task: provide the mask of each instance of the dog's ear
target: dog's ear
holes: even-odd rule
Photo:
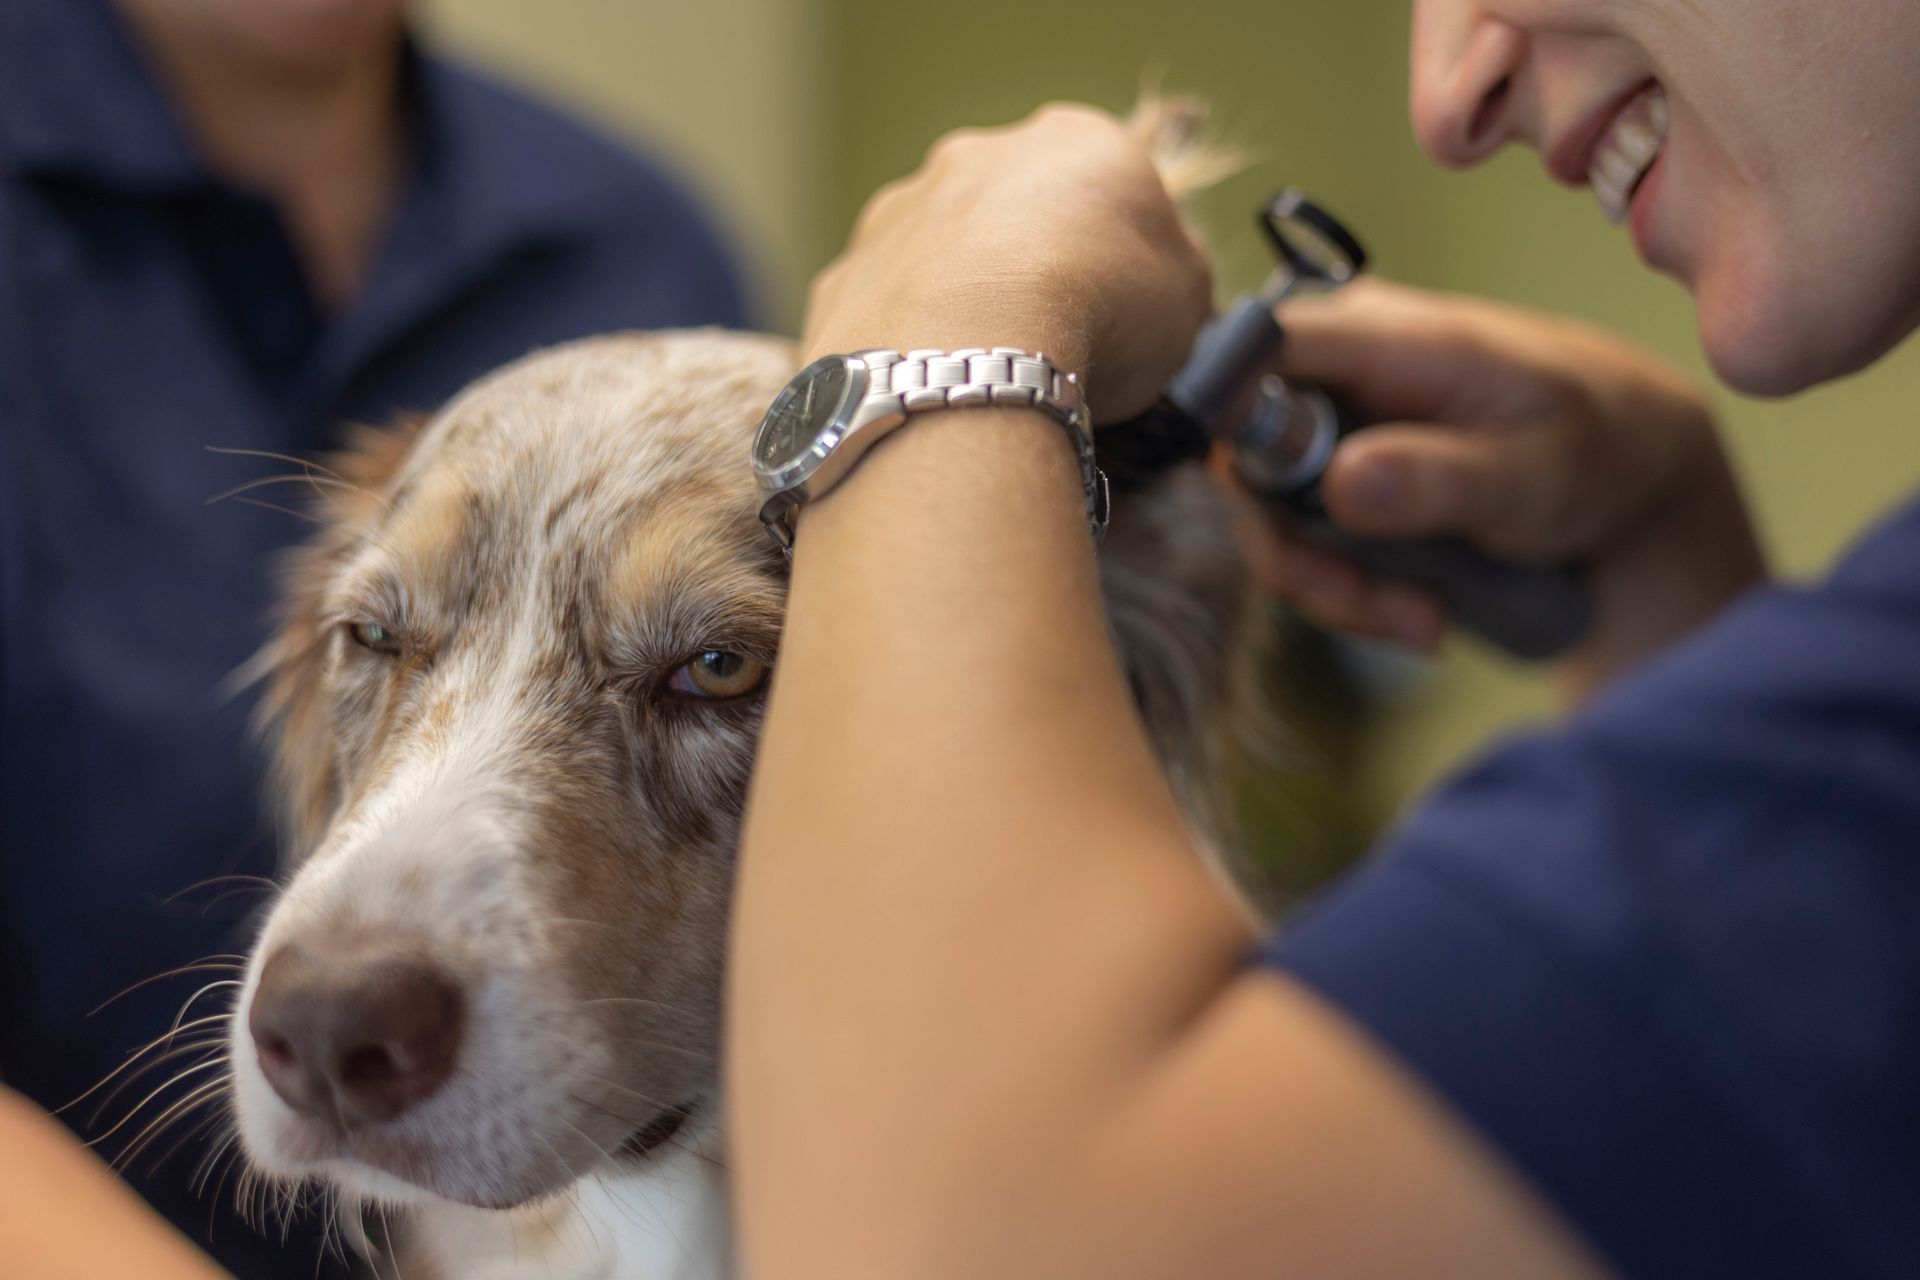
[[[1096,433],[1096,450],[1112,484],[1112,518],[1100,555],[1103,594],[1112,632],[1152,743],[1187,810],[1217,842],[1227,836],[1239,761],[1269,749],[1272,733],[1257,673],[1273,647],[1266,613],[1255,602],[1235,534],[1233,510],[1207,473],[1208,440],[1150,416],[1122,429]],[[1145,92],[1127,121],[1130,132],[1145,146],[1170,194],[1180,203],[1245,165],[1244,154],[1207,136],[1205,104],[1195,98]],[[1204,250],[1204,240],[1190,223],[1188,231]]]
[[[1272,647],[1266,612],[1258,606],[1236,537],[1232,511],[1200,460],[1181,464],[1136,487],[1116,488],[1111,521],[1099,553],[1103,598],[1113,638],[1150,739],[1178,795],[1209,837],[1225,840],[1231,827],[1232,793],[1242,758],[1264,749],[1269,732],[1257,673]]]
[[[270,744],[275,802],[285,858],[303,859],[324,829],[337,799],[337,764],[333,727],[322,675],[330,635],[322,614],[326,593],[335,573],[383,515],[393,483],[428,420],[427,415],[405,415],[387,427],[350,427],[346,448],[313,466],[317,498],[312,511],[323,527],[315,537],[287,554],[282,565],[274,633],[247,670],[264,687],[257,711],[257,727]]]

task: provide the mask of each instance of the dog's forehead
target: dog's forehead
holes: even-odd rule
[[[469,496],[510,494],[515,510],[528,510],[558,500],[602,517],[664,489],[695,488],[711,499],[751,501],[752,485],[746,456],[760,414],[791,372],[793,354],[784,340],[712,329],[589,339],[540,352],[486,377],[461,394],[429,426],[400,480],[399,496],[411,496],[409,481],[444,495],[455,488]]]
[[[489,376],[462,393],[428,425],[403,464],[339,589],[343,601],[411,616],[416,625],[505,625],[527,606],[589,620],[646,615],[658,627],[721,601],[760,601],[754,616],[766,613],[776,592],[769,545],[753,517],[756,497],[748,456],[753,428],[792,368],[792,349],[782,340],[715,330],[595,338],[539,353]],[[508,584],[538,585],[538,598]]]

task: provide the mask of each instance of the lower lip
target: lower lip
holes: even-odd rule
[[[1666,155],[1664,147],[1633,193],[1629,208],[1628,229],[1643,260],[1650,259],[1651,224],[1665,168]]]

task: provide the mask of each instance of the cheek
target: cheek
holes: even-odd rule
[[[398,692],[386,673],[368,664],[354,663],[337,676],[332,686],[332,715],[343,798],[366,791],[385,738]]]
[[[1761,224],[1760,210],[1748,210],[1715,233],[1691,282],[1702,349],[1718,377],[1734,389],[1753,395],[1783,394],[1804,385],[1808,335],[1803,332],[1804,302],[1798,299],[1779,234]]]
[[[1683,45],[1670,72],[1690,89],[1677,112],[1649,253],[1655,264],[1687,282],[1696,298],[1702,343],[1717,373],[1738,390],[1761,395],[1785,394],[1856,371],[1888,351],[1913,329],[1920,300],[1920,154],[1904,124],[1920,104],[1907,64],[1915,47],[1913,36],[1879,33],[1835,35],[1813,7],[1770,5],[1713,47]]]
[[[629,1070],[681,1080],[690,1068],[703,1072],[713,1067],[709,1052],[717,1027],[732,859],[730,844],[692,838],[660,808],[646,802],[624,811],[604,796],[547,795],[531,848],[543,898],[551,904],[552,940],[571,994],[625,1050],[621,1057]],[[664,1058],[650,1050],[665,1045]]]

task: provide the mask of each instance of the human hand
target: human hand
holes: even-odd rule
[[[1593,631],[1564,667],[1575,700],[1670,643],[1767,575],[1748,516],[1703,400],[1674,373],[1642,351],[1574,322],[1470,299],[1428,293],[1366,280],[1323,300],[1291,305],[1283,315],[1289,334],[1281,374],[1330,386],[1348,396],[1374,425],[1352,437],[1336,452],[1321,485],[1333,521],[1353,533],[1384,538],[1458,535],[1496,557],[1528,564],[1583,565],[1596,606]],[[1281,522],[1258,514],[1247,499],[1244,539],[1262,585],[1326,626],[1431,649],[1446,622],[1435,600],[1408,586],[1371,581],[1357,567],[1298,541]]]
[[[1211,304],[1208,260],[1189,236],[1143,145],[1113,116],[1089,107],[1051,104],[1011,127],[951,132],[934,145],[920,169],[884,188],[869,201],[844,252],[814,280],[802,344],[809,356],[869,347],[936,348],[1006,345],[1044,352],[1058,364],[1081,374],[1090,411],[1100,423],[1127,419],[1147,407],[1186,357]]]

